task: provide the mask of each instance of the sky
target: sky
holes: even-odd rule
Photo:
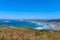
[[[60,19],[60,0],[0,0],[0,19]]]

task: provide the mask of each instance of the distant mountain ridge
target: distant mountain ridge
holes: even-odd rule
[[[29,21],[34,21],[45,22],[60,22],[60,19],[54,19],[46,20],[34,19],[35,20],[31,20]]]

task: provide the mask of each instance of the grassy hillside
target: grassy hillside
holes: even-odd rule
[[[0,40],[60,40],[60,30],[37,30],[29,28],[23,27],[13,27],[1,26],[0,29]]]

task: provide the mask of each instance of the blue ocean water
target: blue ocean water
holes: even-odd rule
[[[45,24],[40,24],[29,21],[23,20],[24,21],[16,20],[0,20],[0,25],[4,25],[13,26],[25,26],[26,28],[26,26],[30,28],[39,29],[53,29],[55,27]]]

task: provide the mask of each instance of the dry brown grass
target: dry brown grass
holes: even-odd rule
[[[60,30],[37,30],[28,28],[22,27],[0,27],[0,40],[60,40]]]

